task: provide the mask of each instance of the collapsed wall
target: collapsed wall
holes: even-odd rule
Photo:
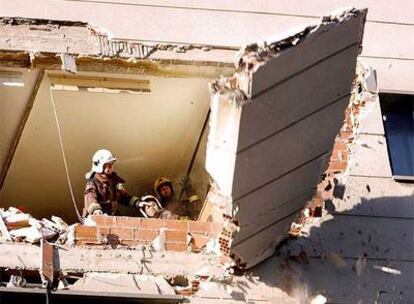
[[[236,63],[237,72],[231,77],[223,78],[211,85],[212,92],[210,130],[207,149],[206,168],[213,180],[213,185],[207,199],[211,206],[210,214],[218,221],[221,215],[238,225],[229,244],[232,256],[240,267],[251,267],[271,255],[276,245],[287,236],[290,225],[308,200],[312,198],[323,173],[335,138],[342,124],[345,109],[349,102],[355,73],[356,59],[361,49],[366,10],[348,9],[322,18],[320,24],[293,31],[282,36],[266,40],[259,44],[251,44],[239,52]]]
[[[231,77],[221,79],[211,84],[210,129],[206,154],[206,168],[212,179],[212,185],[207,197],[207,203],[198,222],[162,221],[121,217],[96,217],[91,226],[76,226],[74,237],[76,247],[68,250],[77,257],[88,252],[84,247],[92,247],[97,250],[89,250],[90,258],[81,261],[85,268],[76,269],[77,260],[62,254],[62,260],[70,264],[67,269],[82,271],[97,271],[130,272],[131,268],[119,269],[128,258],[128,254],[121,253],[120,262],[109,267],[98,255],[111,255],[105,249],[109,246],[131,248],[136,247],[144,250],[131,250],[131,255],[140,260],[134,267],[134,272],[138,273],[147,266],[146,262],[153,262],[151,275],[182,273],[203,278],[223,278],[233,262],[227,257],[231,256],[239,267],[248,268],[262,261],[273,253],[275,247],[287,234],[291,224],[307,201],[312,198],[323,173],[336,135],[342,124],[345,109],[348,104],[355,72],[356,58],[360,53],[366,10],[350,9],[324,17],[318,25],[309,26],[285,35],[247,46],[239,52],[236,61],[236,73]],[[163,235],[161,242],[167,251],[161,254],[155,253],[149,258],[145,256],[145,248],[154,247]],[[55,69],[64,69],[65,53],[57,59]],[[185,263],[189,257],[199,263],[187,270]],[[174,258],[177,263],[174,268],[170,268],[168,258]],[[75,62],[82,68],[81,57],[75,57]],[[143,62],[133,62],[138,69]],[[13,266],[19,265],[19,260],[13,260]],[[2,261],[2,265],[8,265],[11,261]],[[96,56],[103,56],[101,48]],[[37,259],[30,262],[36,267]],[[110,56],[124,57],[117,53]],[[33,246],[24,250],[33,251]]]

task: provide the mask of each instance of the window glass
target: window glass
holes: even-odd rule
[[[387,141],[389,154],[393,173],[394,176],[409,176],[414,177],[414,95],[392,94],[381,94],[380,98]]]

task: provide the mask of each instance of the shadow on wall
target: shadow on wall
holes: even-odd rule
[[[251,278],[258,277],[258,284],[263,283],[268,287],[279,288],[301,303],[309,303],[314,296],[321,295],[325,296],[329,303],[389,303],[393,302],[404,303],[412,303],[414,296],[413,286],[414,282],[414,192],[413,196],[395,197],[384,197],[367,200],[363,199],[351,209],[343,212],[334,212],[335,205],[329,204],[330,213],[319,219],[312,219],[313,223],[307,236],[296,239],[290,239],[276,250],[275,255],[264,262],[249,270],[246,276]],[[401,216],[381,216],[369,215],[368,210],[389,210],[391,204],[395,210],[400,208],[409,212],[393,212]],[[241,289],[247,298],[251,292],[244,287]],[[273,296],[266,293],[265,298]]]

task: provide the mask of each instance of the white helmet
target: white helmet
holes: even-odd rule
[[[92,169],[86,174],[86,178],[89,179],[92,175],[94,173],[102,173],[104,168],[104,165],[108,163],[112,163],[116,161],[117,160],[110,151],[105,149],[101,149],[101,150],[96,151],[92,158]]]

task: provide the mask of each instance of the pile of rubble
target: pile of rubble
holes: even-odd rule
[[[31,215],[13,207],[10,207],[6,210],[0,207],[0,229],[3,239],[7,241],[20,242],[39,243],[41,239],[53,241],[56,243],[61,244],[66,243],[71,234],[69,232],[74,230],[74,225],[69,226],[67,223],[57,216],[52,216],[51,220],[44,218],[41,220],[34,219]]]

